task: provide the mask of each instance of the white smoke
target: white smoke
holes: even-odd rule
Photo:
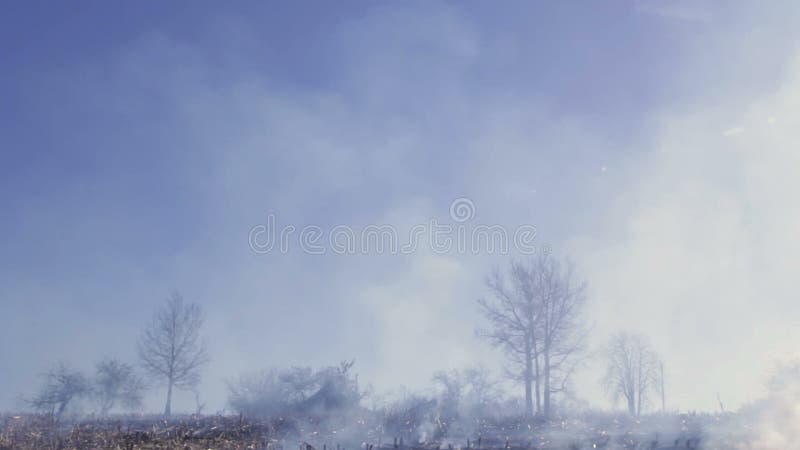
[[[751,442],[743,443],[741,449],[766,450],[779,450],[800,448],[800,361],[781,364],[774,372],[768,384],[769,392],[765,398],[743,409],[743,420],[751,423]]]

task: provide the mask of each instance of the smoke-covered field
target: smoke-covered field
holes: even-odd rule
[[[414,423],[413,418],[405,418],[408,429],[390,431],[392,417],[384,412],[363,411],[346,417],[280,417],[252,420],[239,416],[176,416],[168,419],[158,416],[114,416],[104,419],[77,416],[57,421],[46,415],[7,415],[1,417],[0,449],[271,449],[278,450],[431,449],[569,449],[733,449],[737,450],[791,448],[791,442],[761,435],[762,425],[748,413],[648,415],[637,419],[609,413],[583,413],[574,418],[527,422],[520,418],[474,419],[443,435],[445,424]]]
[[[115,403],[91,389],[77,392],[70,383],[54,383],[80,379],[77,373],[58,372],[31,403],[43,398],[52,400],[38,414],[0,415],[0,449],[261,449],[284,450],[452,450],[475,449],[553,450],[562,449],[696,449],[773,450],[797,448],[800,394],[797,381],[798,365],[788,365],[775,372],[768,383],[768,395],[735,411],[713,413],[657,412],[634,414],[627,410],[596,410],[561,399],[551,414],[528,414],[523,400],[502,391],[486,370],[438,372],[433,378],[435,388],[424,392],[407,392],[394,399],[385,398],[359,385],[351,360],[318,369],[297,367],[253,372],[228,381],[230,413],[179,415],[109,414]]]
[[[587,1],[374,0],[57,2],[5,0],[0,22],[0,450],[69,449],[461,450],[656,449],[800,450],[800,306],[797,283],[800,237],[800,1],[649,0]]]

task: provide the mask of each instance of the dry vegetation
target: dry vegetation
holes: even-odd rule
[[[60,450],[77,449],[120,449],[124,450],[145,449],[266,449],[279,424],[268,422],[254,423],[230,417],[197,417],[167,420],[152,418],[83,421],[71,424],[60,423],[47,416],[29,415],[3,416],[0,434],[0,450],[56,449]]]
[[[251,421],[236,417],[208,416],[188,416],[166,420],[158,417],[119,417],[102,420],[83,420],[72,423],[58,422],[42,415],[14,415],[0,416],[0,450],[57,449],[182,449],[186,450],[203,449],[341,450],[362,448],[368,450],[392,450],[400,448],[409,450],[482,449],[536,450],[547,449],[653,449],[657,448],[732,449],[748,448],[746,441],[730,432],[733,416],[704,415],[692,416],[682,415],[650,416],[636,420],[600,413],[573,419],[531,423],[510,419],[500,422],[483,422],[468,436],[424,442],[413,442],[407,439],[379,435],[367,425],[356,430],[326,430],[312,424],[299,428],[297,422],[285,419]],[[363,433],[363,440],[355,438],[354,432]]]

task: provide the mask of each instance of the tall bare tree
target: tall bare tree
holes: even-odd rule
[[[535,260],[530,275],[533,280],[533,287],[539,308],[539,327],[541,331],[543,376],[542,394],[543,398],[542,412],[547,418],[552,410],[552,394],[564,391],[577,365],[581,361],[579,357],[585,345],[586,330],[582,320],[582,313],[585,303],[586,282],[578,279],[571,263],[559,261],[547,253]]]
[[[528,268],[521,263],[512,260],[507,275],[495,269],[485,281],[491,297],[478,299],[478,304],[482,313],[489,325],[489,329],[478,329],[478,335],[488,340],[493,346],[502,348],[511,362],[510,375],[523,384],[525,391],[525,400],[526,416],[530,418],[534,414],[533,397],[533,383],[536,383],[536,409],[538,413],[540,404],[539,391],[540,370],[539,363],[539,355],[538,308],[532,291]]]
[[[524,263],[512,261],[506,275],[496,270],[487,278],[487,286],[492,296],[478,300],[481,312],[490,325],[486,330],[479,329],[477,333],[494,345],[504,349],[511,363],[510,372],[514,379],[522,382],[525,388],[526,416],[533,416],[535,396],[535,412],[550,416],[552,407],[551,394],[564,390],[579,359],[579,354],[583,348],[585,335],[581,315],[585,299],[585,283],[577,281],[570,264],[560,262],[547,253]]]
[[[202,312],[198,304],[186,304],[179,293],[174,292],[166,302],[154,315],[151,323],[144,331],[139,341],[138,352],[143,367],[149,375],[164,382],[167,387],[167,395],[164,413],[168,417],[171,413],[172,392],[174,388],[185,388],[190,389],[196,386],[200,379],[200,367],[208,361],[206,349],[200,338],[200,330],[203,321]]]
[[[633,416],[639,416],[648,402],[648,396],[652,393],[660,391],[660,362],[655,352],[651,349],[643,336],[635,334],[619,333],[612,337],[606,351],[608,362],[606,373],[604,379],[604,388],[615,402],[621,398],[625,401],[628,412]]]

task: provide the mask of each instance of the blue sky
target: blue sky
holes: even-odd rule
[[[329,2],[290,4],[255,2],[129,3],[85,2],[69,5],[30,2],[6,3],[0,29],[0,240],[0,340],[13,344],[0,346],[0,409],[14,408],[48,363],[61,357],[87,369],[104,354],[134,360],[137,332],[173,288],[205,306],[211,357],[203,382],[212,409],[224,408],[224,379],[247,369],[294,364],[327,364],[355,356],[363,378],[381,388],[424,385],[435,369],[481,362],[497,366],[498,357],[472,334],[484,274],[505,258],[489,255],[327,256],[252,254],[247,243],[249,229],[274,212],[281,223],[327,226],[389,223],[401,228],[446,215],[452,199],[467,196],[477,205],[477,220],[504,225],[535,224],[540,241],[575,260],[592,287],[590,317],[598,346],[608,333],[627,327],[648,334],[665,356],[675,381],[674,408],[714,408],[718,390],[735,405],[754,399],[768,358],[786,356],[788,335],[795,327],[789,268],[797,251],[793,139],[797,82],[797,7],[790,3],[670,2],[650,0],[594,3],[536,2]],[[593,386],[577,392],[599,406],[606,403]],[[579,377],[584,386],[597,384],[591,364]],[[744,365],[741,373],[743,390],[727,374]]]

